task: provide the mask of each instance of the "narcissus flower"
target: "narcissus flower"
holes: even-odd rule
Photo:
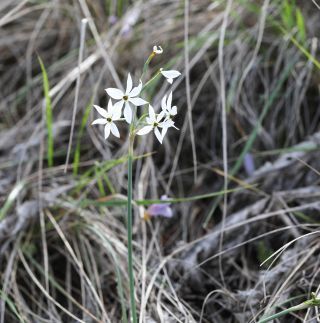
[[[130,124],[132,120],[132,110],[130,104],[131,103],[136,106],[140,106],[148,103],[148,102],[138,97],[142,89],[142,84],[141,80],[139,84],[137,87],[133,87],[132,79],[130,73],[128,74],[126,90],[124,93],[122,90],[115,88],[110,88],[106,89],[107,94],[112,98],[119,101],[114,105],[116,109],[122,110],[123,105],[125,105],[124,112],[124,117],[126,121]]]
[[[173,79],[178,77],[182,74],[180,72],[175,70],[171,70],[165,71],[161,68],[160,70],[161,74],[165,77],[170,84],[174,83],[173,82]]]
[[[99,118],[93,121],[91,125],[102,124],[100,125],[105,125],[104,132],[105,139],[109,138],[110,132],[115,136],[119,138],[120,134],[116,125],[114,121],[120,120],[121,116],[121,109],[116,108],[112,103],[111,98],[108,103],[108,105],[107,110],[104,109],[96,105],[94,105],[94,107],[97,111],[103,118]]]
[[[161,103],[161,107],[163,112],[165,113],[166,117],[171,119],[171,118],[177,114],[177,107],[175,106],[172,107],[172,90],[168,96],[165,95],[162,100]]]
[[[164,135],[169,127],[171,127],[173,122],[172,120],[161,120],[163,119],[165,115],[163,111],[160,112],[160,114],[156,115],[154,110],[152,106],[150,104],[149,107],[149,115],[150,116],[146,117],[146,121],[147,125],[145,126],[136,133],[139,135],[143,135],[147,134],[151,131],[153,130],[158,141],[162,144],[163,139]],[[161,127],[162,129],[162,134],[160,131]],[[164,133],[164,129],[166,129],[165,131]]]

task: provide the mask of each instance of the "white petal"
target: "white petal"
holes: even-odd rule
[[[106,124],[107,122],[107,120],[103,118],[104,119],[100,118],[95,120],[92,122],[92,125],[101,124]]]
[[[107,123],[104,130],[105,138],[106,139],[109,137],[110,133],[110,123]]]
[[[120,134],[118,129],[116,125],[114,124],[116,123],[111,122],[110,124],[110,128],[113,135],[119,138],[120,138]]]
[[[163,139],[166,134],[168,129],[168,128],[169,127],[164,127],[162,130],[162,135],[161,133],[162,137]]]
[[[150,132],[153,128],[153,126],[146,126],[144,127],[137,132],[138,135],[144,135]]]
[[[161,144],[162,144],[162,142],[163,138],[157,126],[156,128],[155,126],[154,130],[154,134],[155,132],[156,137]]]
[[[127,104],[126,102],[124,110],[124,115],[126,122],[130,124],[132,120],[132,110],[128,102]]]
[[[129,97],[135,97],[139,95],[142,89],[142,84],[141,79],[138,86],[133,88],[129,94]]]
[[[111,116],[113,115],[114,107],[112,103],[111,99],[109,99],[107,108],[108,112]]]
[[[158,124],[164,116],[166,114],[164,113],[166,112],[162,111],[157,115],[156,120]]]
[[[167,128],[173,127],[178,130],[180,129],[178,128],[174,125],[174,121],[171,119],[167,119],[169,120],[166,120],[160,124],[159,123],[159,127],[164,128],[162,129],[166,128],[169,129]]]
[[[94,107],[100,115],[106,118],[110,117],[109,116],[109,115],[106,110],[96,105],[94,105]]]
[[[132,89],[132,84],[133,86],[132,81],[132,79],[130,73],[128,74],[127,83],[126,92],[124,92],[128,95]]]
[[[161,72],[166,78],[173,79],[181,75],[182,74],[178,71],[174,70],[163,71],[163,69]]]
[[[150,104],[149,107],[149,120],[152,121],[148,123],[151,123],[156,121],[156,118],[154,110],[152,106]]]
[[[167,103],[166,105],[167,96],[166,95],[162,98],[161,103],[161,107],[163,111],[167,110]]]
[[[148,102],[140,98],[136,97],[137,98],[129,98],[129,101],[135,105],[135,106],[139,106],[143,105],[148,104]]]
[[[113,120],[119,120],[121,118],[122,110],[122,109],[124,102],[125,101],[121,100],[114,104],[113,109],[112,121]]]
[[[173,79],[171,78],[167,78],[167,80],[171,85],[173,83]]]
[[[168,109],[170,109],[172,104],[172,91],[171,91],[168,97],[167,104]]]
[[[174,122],[170,119],[169,119],[167,120],[166,120],[160,124],[159,123],[159,127],[163,128],[167,128],[172,127],[174,126]]]
[[[170,112],[171,112],[171,116],[172,114],[173,116],[177,114],[177,106],[173,106]]]
[[[122,99],[124,95],[124,93],[120,90],[116,88],[110,88],[106,89],[107,94],[112,98],[118,100]]]

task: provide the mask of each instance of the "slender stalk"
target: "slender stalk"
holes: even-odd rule
[[[312,307],[320,305],[320,299],[315,297],[317,296],[314,293],[312,296],[312,299],[306,301],[300,304],[289,308],[282,311],[269,316],[264,318],[262,318],[257,322],[260,323],[265,323],[273,320],[277,318],[281,317],[285,315],[293,312],[298,311]]]
[[[153,51],[149,56],[147,60],[144,65],[143,69],[143,73],[142,74],[141,79],[143,79],[143,77],[145,74],[151,61],[154,57],[156,55]]]
[[[158,70],[156,74],[146,83],[145,84],[143,87],[141,92],[142,92],[154,81],[161,72],[161,70]]]
[[[128,177],[127,200],[127,228],[128,250],[128,269],[129,273],[130,295],[131,318],[131,322],[137,323],[136,305],[135,300],[134,272],[133,265],[133,259],[132,236],[132,169],[133,153],[133,149],[134,135],[130,133],[129,149],[128,156]]]

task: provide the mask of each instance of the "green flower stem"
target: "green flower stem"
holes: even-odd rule
[[[135,287],[134,278],[133,259],[132,236],[132,173],[133,151],[134,136],[131,131],[130,136],[129,144],[128,161],[128,177],[127,200],[127,228],[128,250],[128,268],[129,274],[130,294],[131,320],[132,323],[137,323],[137,318],[135,298]]]
[[[144,85],[141,92],[142,92],[154,81],[161,72],[161,70],[158,70],[156,74]]]
[[[156,55],[153,51],[149,56],[147,60],[144,65],[143,70],[143,72],[141,78],[142,79],[146,72],[151,61],[155,56]]]

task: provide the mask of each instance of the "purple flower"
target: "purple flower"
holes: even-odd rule
[[[170,203],[160,203],[158,204],[153,204],[149,206],[145,213],[146,213],[146,218],[149,218],[153,216],[160,216],[168,218],[170,218],[173,216],[173,212],[170,206]],[[166,200],[169,198],[165,195],[164,194],[161,198],[161,200]]]
[[[245,170],[248,175],[249,176],[253,175],[253,174],[255,170],[254,160],[252,154],[248,153],[244,155],[244,166]]]
[[[114,25],[118,20],[118,19],[115,15],[111,15],[110,17],[109,15],[109,23],[110,25]]]

